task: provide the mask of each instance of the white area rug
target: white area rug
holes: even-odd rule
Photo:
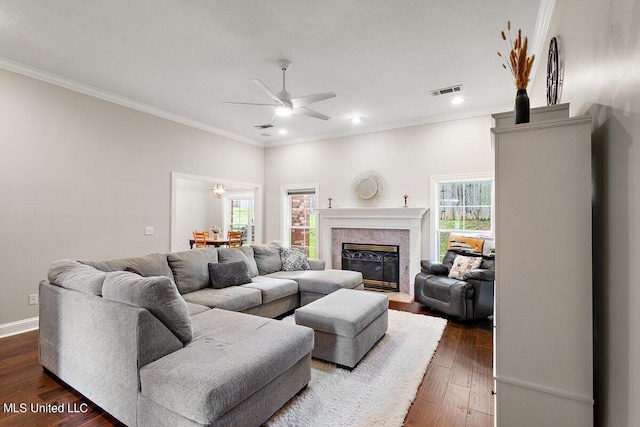
[[[317,427],[341,426],[401,426],[438,344],[446,324],[446,319],[431,317],[393,310],[389,310],[389,326],[386,334],[363,359],[352,372],[334,365],[313,359],[311,379],[308,387],[269,419],[265,425],[270,427],[291,426]],[[293,322],[293,315],[282,320]]]

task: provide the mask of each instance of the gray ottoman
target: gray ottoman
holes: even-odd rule
[[[295,310],[295,324],[306,326],[314,329],[314,337],[315,341],[312,356],[317,358],[353,369],[362,358],[386,333],[388,325],[388,298],[384,295],[349,289],[340,289],[335,292]]]

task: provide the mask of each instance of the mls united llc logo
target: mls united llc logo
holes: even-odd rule
[[[89,411],[88,403],[71,403],[51,404],[29,403],[19,403],[13,402],[11,403],[3,403],[3,412],[8,413],[85,413]]]

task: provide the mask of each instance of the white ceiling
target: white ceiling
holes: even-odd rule
[[[515,89],[508,73],[503,70],[496,51],[508,51],[499,34],[510,18],[514,29],[521,28],[533,44],[533,53],[539,54],[554,0],[330,0],[320,1],[286,0],[253,1],[97,0],[0,0],[0,67],[27,74],[247,142],[266,146],[353,134],[502,111],[513,105]],[[224,105],[223,101],[268,103],[272,101],[250,79],[259,78],[275,92],[281,89],[281,72],[275,62],[282,57],[294,62],[287,74],[287,89],[293,97],[328,91],[336,92],[337,97],[309,106],[332,118],[326,121],[300,116],[278,119],[267,138],[252,126],[268,123],[273,110],[263,107]],[[465,102],[457,106],[450,104],[451,95],[433,97],[429,91],[462,83]],[[355,127],[349,120],[354,115],[363,116],[363,122]],[[277,132],[283,126],[289,133],[283,137]]]

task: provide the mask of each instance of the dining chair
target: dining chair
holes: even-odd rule
[[[228,247],[238,247],[242,246],[243,240],[243,232],[241,231],[228,231],[227,240],[228,238]]]
[[[202,231],[198,231],[194,230],[193,233],[194,240],[195,246],[196,248],[200,248],[207,247],[207,240],[209,237],[209,232],[208,230]]]

